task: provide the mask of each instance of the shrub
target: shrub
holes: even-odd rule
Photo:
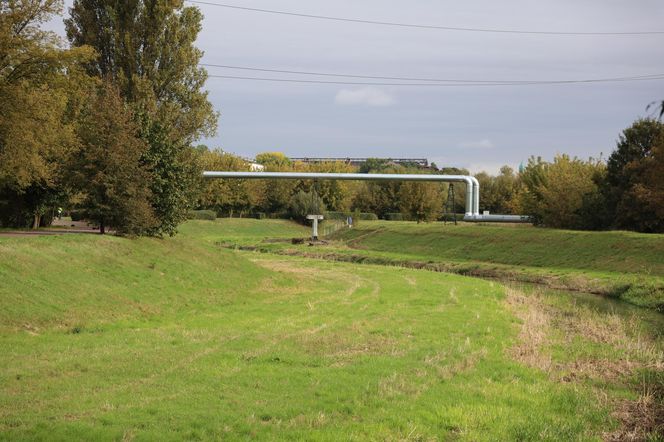
[[[80,211],[72,211],[71,210],[70,215],[72,221],[82,221],[84,218],[84,214]]]
[[[404,217],[402,213],[386,213],[385,216],[385,220],[392,221],[404,221],[405,218]]]
[[[289,206],[291,216],[295,219],[302,223],[305,223],[307,215],[314,214],[318,214],[325,215],[326,211],[326,208],[321,198],[317,195],[300,190],[300,191],[291,198]]]
[[[216,212],[212,210],[190,210],[188,213],[188,219],[203,220],[207,220],[212,221],[216,220],[217,216]]]
[[[373,221],[378,220],[378,216],[376,214],[372,213],[361,212],[360,214],[359,212],[359,216],[353,215],[355,219],[356,218],[360,220],[369,221]]]

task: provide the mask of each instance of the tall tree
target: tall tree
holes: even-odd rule
[[[144,184],[150,180],[149,172],[140,159],[147,150],[147,145],[139,136],[139,129],[130,110],[113,85],[105,84],[83,113],[78,131],[81,142],[81,150],[73,159],[71,168],[74,182],[85,196],[81,204],[87,218],[98,223],[102,235],[107,227],[114,227],[118,233],[138,235],[143,234],[156,226],[156,220],[153,209],[150,204],[150,191]]]
[[[62,10],[62,0],[18,0],[0,2],[0,105],[0,199],[9,202],[8,206],[3,208],[0,223],[15,225],[25,225],[30,218],[34,227],[40,226],[42,216],[63,194],[63,166],[75,148],[74,122],[89,83],[86,76],[78,67],[81,62],[91,59],[93,52],[87,47],[68,50],[62,48],[61,42],[55,34],[42,30],[41,25]]]
[[[201,136],[212,135],[216,129],[217,116],[203,89],[208,74],[198,64],[203,54],[194,44],[201,29],[202,15],[197,7],[184,7],[184,0],[75,0],[66,24],[68,38],[74,46],[89,45],[96,49],[98,57],[87,66],[90,72],[117,84],[121,94],[133,107],[141,128],[141,135],[148,144],[148,149],[142,160],[151,168],[151,182],[152,204],[161,224],[151,232],[158,235],[175,233],[178,223],[186,219],[187,210],[193,205],[195,198],[194,189],[198,171],[190,145]]]
[[[638,184],[643,182],[643,176],[653,154],[653,149],[658,141],[664,135],[664,123],[653,119],[642,119],[636,121],[620,135],[615,151],[610,156],[607,163],[606,181],[603,190],[611,218],[618,228],[632,229],[650,231],[649,222],[656,216],[653,210],[646,206],[638,204],[634,196],[634,187]]]

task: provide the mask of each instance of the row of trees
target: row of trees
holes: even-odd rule
[[[505,165],[496,177],[485,173],[476,174],[481,186],[480,209],[496,213],[529,215],[535,224],[551,227],[575,229],[625,229],[646,232],[664,232],[664,124],[654,118],[637,121],[620,135],[616,148],[607,160],[573,158],[567,155],[557,155],[551,162],[535,157],[518,173]],[[336,212],[370,212],[381,218],[394,219],[395,215],[416,221],[432,221],[443,217],[443,203],[447,200],[448,184],[401,182],[269,181],[253,181],[219,180],[202,183],[198,206],[228,216],[262,212],[299,218],[306,210],[315,211],[317,205]],[[426,170],[391,163],[387,160],[371,159],[358,169],[341,162],[311,164],[293,163],[281,153],[262,153],[256,159],[270,171],[469,174],[465,169]],[[209,170],[248,170],[248,164],[240,158],[218,151],[204,149],[198,152],[202,168]],[[465,193],[461,187],[456,193],[455,212],[464,212]]]
[[[421,221],[431,221],[440,218],[444,199],[447,194],[447,185],[434,183],[329,181],[295,180],[274,181],[258,180],[215,180],[203,183],[198,205],[202,209],[210,209],[226,216],[243,216],[250,213],[262,213],[300,218],[313,211],[352,212],[367,212],[385,218],[395,214],[403,214],[406,218]],[[267,171],[327,172],[332,173],[424,173],[422,169],[395,164],[385,160],[372,160],[360,168],[341,162],[304,163],[291,161],[282,153],[264,153],[258,155],[256,160],[266,167]],[[238,157],[218,151],[204,149],[199,152],[201,163],[206,170],[248,170],[249,165]],[[457,197],[457,210],[463,211],[464,196]],[[450,173],[443,171],[435,171],[435,173]]]
[[[122,233],[160,235],[172,235],[198,196],[196,185],[200,168],[191,145],[193,141],[216,130],[217,116],[202,88],[208,74],[197,66],[202,54],[193,44],[201,28],[202,16],[197,8],[184,6],[182,0],[75,0],[65,23],[70,48],[54,34],[42,29],[45,22],[62,13],[62,0],[14,0],[0,4],[0,225],[37,227],[46,224],[54,206],[76,206],[102,227],[111,226]]]
[[[185,7],[183,0],[75,0],[65,22],[69,46],[42,25],[63,12],[62,0],[13,0],[0,3],[0,226],[38,226],[47,224],[55,207],[76,208],[103,230],[109,225],[122,234],[172,235],[192,206],[231,215],[258,212],[291,215],[317,209],[306,202],[337,212],[370,212],[387,219],[401,215],[419,221],[439,220],[449,186],[431,183],[393,182],[218,181],[202,182],[200,170],[243,170],[249,166],[239,158],[213,150],[192,148],[192,143],[215,132],[217,117],[203,88],[207,75],[199,65],[202,53],[193,45],[201,29],[202,15],[196,7]],[[505,166],[498,176],[478,174],[482,187],[481,210],[530,215],[537,224],[554,227],[594,229],[619,228],[651,232],[664,231],[664,132],[661,121],[645,118],[625,130],[608,160],[582,160],[562,155],[549,162],[534,157],[519,174]],[[272,171],[358,172],[352,167],[343,163],[302,164],[289,161],[283,154],[263,153],[256,160]],[[363,164],[359,172],[425,173],[417,168],[376,159]],[[455,211],[462,212],[465,204],[463,191],[457,193]],[[466,170],[444,169],[426,173],[466,174]]]

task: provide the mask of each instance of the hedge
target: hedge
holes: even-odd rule
[[[188,213],[188,218],[198,220],[207,220],[212,221],[216,220],[217,216],[216,212],[212,210],[190,210]]]
[[[346,221],[349,216],[351,216],[360,220],[366,220],[364,221],[373,220],[378,220],[378,216],[373,213],[368,213],[364,212],[360,213],[356,213],[338,212],[330,211],[325,214],[325,218],[329,220],[339,220]]]
[[[385,216],[385,220],[392,221],[404,221],[405,219],[403,214],[401,213],[386,213]]]

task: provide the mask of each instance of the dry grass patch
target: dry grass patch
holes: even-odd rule
[[[639,332],[637,321],[632,318],[625,319],[615,314],[601,314],[583,306],[575,306],[571,309],[558,308],[547,304],[540,293],[524,294],[519,290],[507,287],[506,292],[506,302],[510,309],[522,321],[517,341],[509,351],[510,355],[519,362],[545,371],[551,379],[561,382],[579,382],[598,380],[619,385],[628,383],[642,370],[652,370],[656,372],[664,370],[664,354],[652,340],[645,337]],[[643,391],[637,400],[614,400],[603,398],[615,410],[611,415],[620,422],[619,430],[603,435],[606,441],[635,441],[658,440],[664,438],[664,387],[656,381],[647,384],[644,379]],[[601,345],[614,350],[617,356],[609,358],[589,355],[570,360],[554,360],[549,350],[553,345],[560,344],[570,347],[578,341]]]
[[[550,314],[546,312],[543,304],[535,296],[526,296],[515,288],[506,287],[506,302],[511,311],[520,319],[522,323],[517,342],[509,351],[511,356],[516,360],[528,366],[538,368],[545,371],[549,371],[552,364],[550,355],[544,353],[543,348],[547,342],[547,337],[550,330]]]

